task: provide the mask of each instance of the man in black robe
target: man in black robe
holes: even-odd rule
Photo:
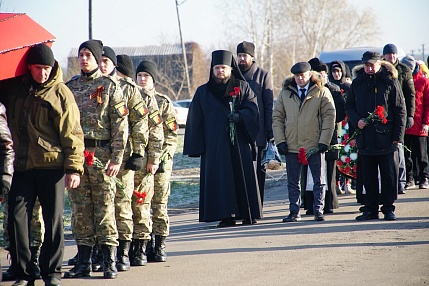
[[[197,88],[189,109],[186,126],[184,148],[183,154],[193,157],[201,157],[200,174],[200,197],[199,220],[205,222],[220,221],[218,226],[222,227],[235,225],[235,221],[242,219],[244,224],[251,224],[262,217],[260,196],[253,163],[256,155],[255,148],[255,140],[259,130],[259,119],[257,99],[250,87],[243,77],[231,52],[223,50],[217,50],[212,53],[212,58],[209,82]]]

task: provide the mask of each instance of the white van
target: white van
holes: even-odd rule
[[[379,52],[382,56],[383,47],[360,47],[358,48],[350,48],[338,50],[328,51],[324,51],[319,54],[318,58],[325,63],[329,65],[333,61],[339,60],[342,61],[349,66],[350,70],[357,65],[362,64],[362,55],[367,51]],[[400,59],[406,55],[402,48],[398,48],[398,58]]]

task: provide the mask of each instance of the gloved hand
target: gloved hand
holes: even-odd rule
[[[1,180],[0,181],[0,196],[4,196],[3,195],[9,192],[10,188],[10,182],[3,179]]]
[[[134,170],[134,171],[143,169],[143,156],[139,154],[135,153],[132,154],[132,155],[127,161],[125,165],[125,170]]]
[[[231,122],[238,124],[242,122],[243,121],[242,117],[240,113],[234,112],[235,113],[230,113],[228,116],[228,121]]]
[[[406,129],[410,128],[414,125],[414,121],[413,117],[408,117],[406,121]]]
[[[271,141],[273,138],[274,137],[273,132],[271,129],[270,131],[266,131],[266,136],[267,142]]]
[[[320,143],[319,142],[318,147],[320,153],[326,153],[324,152],[328,151],[328,146],[322,143]]]
[[[277,144],[277,149],[279,153],[279,154],[284,155],[286,156],[288,153],[288,145],[284,142]]]
[[[429,130],[429,126],[424,124],[423,123],[421,133],[427,133]]]

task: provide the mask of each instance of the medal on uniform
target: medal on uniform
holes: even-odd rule
[[[90,95],[90,100],[94,99],[92,98],[97,98],[97,102],[98,104],[102,104],[103,103],[102,98],[102,93],[104,90],[104,86],[98,86],[96,91]]]

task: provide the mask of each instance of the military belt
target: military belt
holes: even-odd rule
[[[104,147],[110,143],[110,140],[98,140],[88,139],[84,139],[85,148],[86,147]]]

